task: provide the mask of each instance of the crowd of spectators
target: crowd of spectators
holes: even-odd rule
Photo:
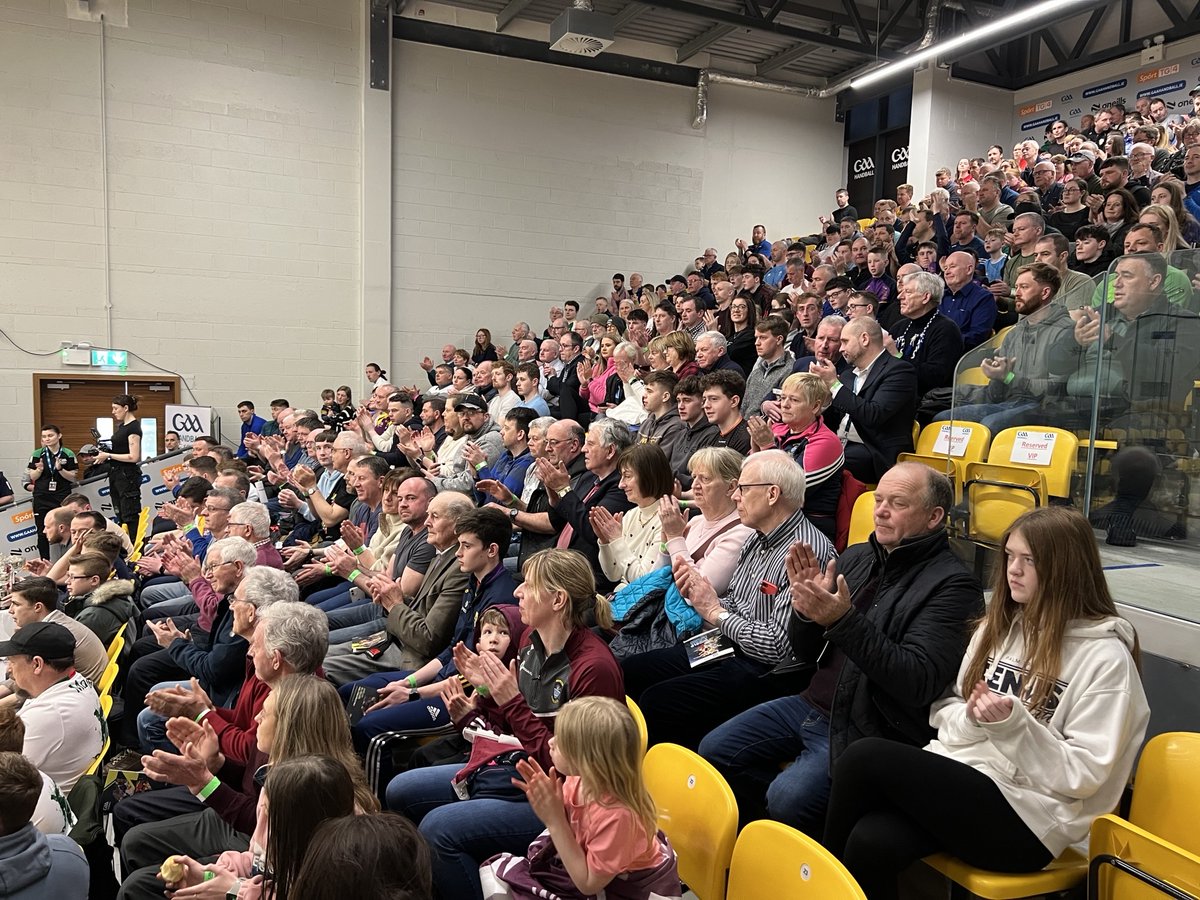
[[[128,547],[68,489],[79,468],[48,425],[28,467],[44,551],[14,592],[13,677],[0,706],[21,703],[27,759],[64,792],[99,748],[96,653],[128,622],[114,765],[174,786],[118,802],[113,821],[129,899],[211,883],[231,896],[303,896],[328,875],[304,857],[310,831],[340,816],[382,821],[362,828],[363,854],[384,854],[377,841],[420,843],[378,808],[399,812],[427,840],[433,889],[444,898],[482,897],[481,884],[531,876],[518,864],[545,827],[579,897],[634,869],[669,877],[669,851],[655,844],[640,786],[600,791],[604,766],[619,766],[626,696],[641,706],[651,740],[698,749],[732,784],[744,820],[766,815],[821,836],[847,861],[876,897],[891,896],[900,864],[942,847],[973,855],[924,819],[958,800],[954,831],[969,836],[987,814],[1006,822],[1019,858],[1036,868],[1088,831],[1062,770],[1088,767],[1087,810],[1112,808],[1147,725],[1131,628],[1114,614],[1087,521],[1069,510],[1041,510],[1010,530],[986,619],[981,585],[952,553],[946,522],[955,498],[945,476],[897,456],[914,448],[914,427],[955,419],[989,426],[1088,425],[1098,395],[1104,421],[1162,427],[1183,410],[1200,372],[1197,268],[1168,255],[1200,240],[1200,118],[1171,129],[1151,104],[1130,114],[1119,103],[1077,124],[1055,121],[1042,144],[1031,140],[944,168],[925,198],[906,185],[862,215],[842,189],[815,234],[771,241],[760,224],[722,253],[713,246],[660,284],[619,273],[588,308],[570,299],[496,343],[489,328],[405,367],[411,385],[370,363],[364,403],[347,384],[324,392],[319,405],[241,402],[238,446],[200,436],[130,567]],[[1175,535],[1144,504],[1163,460],[1132,438],[1113,465],[1126,474],[1096,520],[1114,544]],[[868,543],[844,546],[847,504],[868,485],[875,487],[874,532]],[[582,697],[617,725],[555,744],[556,725]],[[628,814],[618,824],[633,850],[586,850],[610,793]],[[913,774],[907,791],[861,787],[894,759]],[[397,763],[398,736],[444,734]],[[1017,782],[1003,760],[1040,754]],[[568,776],[566,820],[551,767]],[[957,383],[964,364],[978,368],[983,383]],[[1101,761],[1092,743],[1122,736]],[[121,397],[113,417],[130,420],[130,397]],[[1099,713],[1099,696],[1125,698]]]

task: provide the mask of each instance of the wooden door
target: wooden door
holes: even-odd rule
[[[95,443],[90,429],[96,428],[96,419],[110,419],[112,398],[120,394],[131,394],[138,398],[139,407],[136,413],[139,418],[155,420],[154,446],[161,452],[166,404],[177,403],[178,383],[175,379],[126,378],[98,375],[65,374],[34,374],[34,435],[39,434],[42,424],[55,424],[63,431],[63,445],[76,452],[85,444]],[[149,432],[144,440],[144,456],[150,440]]]

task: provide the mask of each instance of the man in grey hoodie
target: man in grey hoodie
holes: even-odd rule
[[[43,783],[41,775],[31,762],[16,752],[2,752],[0,756],[0,895],[11,900],[42,900],[46,898],[79,898],[87,896],[89,885],[89,867],[81,848],[65,835],[44,835],[33,826],[31,820],[41,794]]]

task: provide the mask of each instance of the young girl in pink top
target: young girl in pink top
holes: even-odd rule
[[[507,898],[545,898],[549,900],[579,900],[601,894],[608,900],[640,900],[681,897],[675,853],[657,827],[655,806],[643,782],[641,771],[642,752],[637,728],[627,708],[611,698],[588,696],[567,703],[559,714],[550,746],[553,765],[547,774],[533,758],[516,765],[524,782],[513,781],[526,793],[533,809],[547,828],[531,845],[524,858],[502,853],[480,867],[485,900]]]

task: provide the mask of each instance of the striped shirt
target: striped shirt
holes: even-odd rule
[[[788,660],[792,653],[788,632],[788,623],[791,613],[790,587],[786,571],[786,557],[795,542],[809,544],[822,568],[837,555],[830,541],[806,518],[802,509],[798,510],[768,534],[757,532],[744,546],[739,556],[729,588],[719,603],[731,613],[718,627],[744,654],[758,661],[773,665]]]

